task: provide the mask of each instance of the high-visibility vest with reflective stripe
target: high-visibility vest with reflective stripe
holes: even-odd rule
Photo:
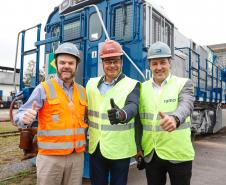
[[[135,87],[138,82],[127,77],[126,77],[121,80],[111,89],[104,95],[101,95],[99,89],[97,88],[100,78],[94,78],[89,80],[86,87],[88,107],[89,129],[89,153],[93,154],[99,142],[100,149],[103,156],[109,159],[121,159],[130,157],[136,155],[136,149],[134,131],[134,118],[127,123],[123,124],[119,123],[118,125],[111,125],[108,117],[107,110],[111,109],[110,100],[112,97],[116,104],[121,108],[125,107],[125,102],[127,97],[132,91]]]
[[[185,161],[194,160],[194,150],[191,142],[190,119],[189,117],[185,119],[185,122],[180,125],[175,131],[171,132],[164,131],[160,126],[160,118],[158,114],[159,112],[163,112],[169,115],[177,109],[178,105],[178,96],[180,92],[187,80],[188,79],[171,76],[170,80],[167,83],[163,88],[160,96],[157,95],[153,88],[151,80],[147,81],[142,84],[140,95],[140,99],[139,110],[141,122],[143,126],[142,147],[144,151],[145,156],[149,154],[154,149],[159,157],[166,160]]]
[[[86,93],[84,88],[78,84],[74,84],[72,96],[72,101],[70,101],[64,91],[56,81],[53,79],[42,83],[47,96],[46,100],[43,105],[43,107],[39,110],[38,115],[39,120],[37,138],[38,136],[38,153],[46,155],[64,155],[72,153],[75,149],[76,152],[84,152],[86,143],[85,134],[85,128],[87,128],[87,125],[84,121],[85,109],[87,104],[86,101]]]

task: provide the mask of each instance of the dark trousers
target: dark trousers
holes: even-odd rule
[[[146,174],[148,185],[165,185],[166,183],[166,175],[168,172],[171,184],[172,185],[190,185],[190,183],[192,172],[192,161],[183,162],[174,164],[174,163],[159,158],[155,152],[152,161],[146,164]]]
[[[90,156],[90,170],[91,184],[94,185],[108,185],[109,183],[109,174],[110,176],[110,185],[125,185],[127,184],[128,172],[129,168],[130,158],[115,160],[111,160],[104,157],[103,157],[101,153],[98,144],[96,151],[92,154]]]

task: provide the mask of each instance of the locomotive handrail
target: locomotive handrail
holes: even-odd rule
[[[89,5],[89,7],[93,7],[95,8],[100,21],[105,34],[107,38],[107,40],[110,40],[110,38],[105,26],[99,10],[97,6],[93,4],[94,5]],[[143,73],[142,72],[132,60],[123,49],[124,56],[125,55],[129,61],[138,72],[144,80],[145,82],[146,80],[146,79]]]
[[[110,40],[110,38],[104,23],[100,13],[99,9],[96,5],[92,4],[93,5],[89,5],[89,7],[94,7],[97,13],[99,19],[101,23],[101,25],[107,38],[107,40]]]
[[[86,6],[89,7],[94,7],[96,11],[102,27],[104,32],[107,39],[108,40],[110,40],[110,38],[106,28],[103,20],[101,16],[101,14],[98,7],[94,4]],[[123,54],[126,56],[129,61],[138,72],[144,80],[145,82],[146,80],[146,79],[144,75],[140,69],[138,67],[128,55],[123,49]],[[72,14],[72,13],[80,11],[86,7],[82,7],[84,8],[80,9],[64,14],[64,16]]]
[[[194,71],[194,68],[191,61],[192,61],[192,54],[194,54],[197,58],[197,60],[198,68],[196,69],[198,73],[198,84],[197,88],[200,89],[200,71],[205,71],[206,80],[209,76],[211,79],[211,100],[220,101],[223,99],[223,93],[222,93],[217,89],[221,88],[222,90],[223,85],[222,80],[220,80],[220,78],[219,74],[223,71],[223,68],[215,63],[215,62],[205,59],[206,65],[206,69],[203,69],[201,66],[200,54],[196,52],[196,51],[189,47],[181,47],[179,48],[175,48],[175,50],[178,50],[183,52],[184,50],[188,50],[189,64],[189,78],[193,77],[192,76],[192,71]],[[220,98],[215,97],[214,99],[213,96],[214,91],[218,94],[220,93],[220,97]],[[208,67],[209,63],[211,66],[211,74],[208,74]],[[207,83],[207,79],[205,82],[205,91],[208,91]],[[215,85],[214,82],[214,81],[216,81]],[[219,79],[220,81],[219,83]]]
[[[25,33],[25,32],[35,28],[39,28],[40,26],[40,24],[38,24],[36,25],[31,27],[20,31],[18,34],[17,39],[16,50],[15,59],[14,68],[13,83],[15,94],[17,90],[16,89],[16,72],[17,60],[18,56],[19,42],[20,35],[23,33]],[[20,72],[23,73],[23,71]]]
[[[16,87],[16,73],[17,59],[18,54],[19,42],[20,35],[22,32],[21,30],[18,34],[17,39],[16,51],[15,58],[14,69],[13,82],[14,90],[15,94],[17,90]]]

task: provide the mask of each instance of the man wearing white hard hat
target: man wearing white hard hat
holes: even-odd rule
[[[38,144],[38,153],[36,162],[37,168],[37,185],[54,185],[58,184],[65,185],[81,185],[82,181],[84,154],[86,143],[85,134],[85,130],[87,126],[84,120],[86,105],[86,94],[85,89],[74,81],[78,65],[81,61],[78,49],[73,43],[64,43],[59,46],[55,52],[55,62],[57,69],[57,76],[53,79],[48,80],[40,84],[35,88],[27,102],[20,108],[15,117],[15,123],[20,127],[29,127],[36,118],[38,113],[38,130],[37,134]]]
[[[170,179],[171,185],[190,185],[190,181],[192,173],[192,161],[194,158],[194,151],[191,140],[190,119],[190,114],[192,113],[194,100],[193,91],[193,85],[191,80],[186,78],[182,78],[172,75],[170,71],[171,63],[171,49],[164,43],[160,42],[156,42],[149,48],[147,57],[152,74],[152,78],[142,84],[140,95],[139,114],[143,133],[141,143],[143,152],[139,152],[141,156],[144,157],[146,174],[148,185],[166,185],[166,174],[168,173]]]

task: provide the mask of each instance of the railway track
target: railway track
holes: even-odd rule
[[[0,122],[9,122],[11,120],[8,118],[0,118]]]
[[[21,133],[18,131],[11,131],[9,132],[0,132],[0,137],[6,137],[17,136]]]

